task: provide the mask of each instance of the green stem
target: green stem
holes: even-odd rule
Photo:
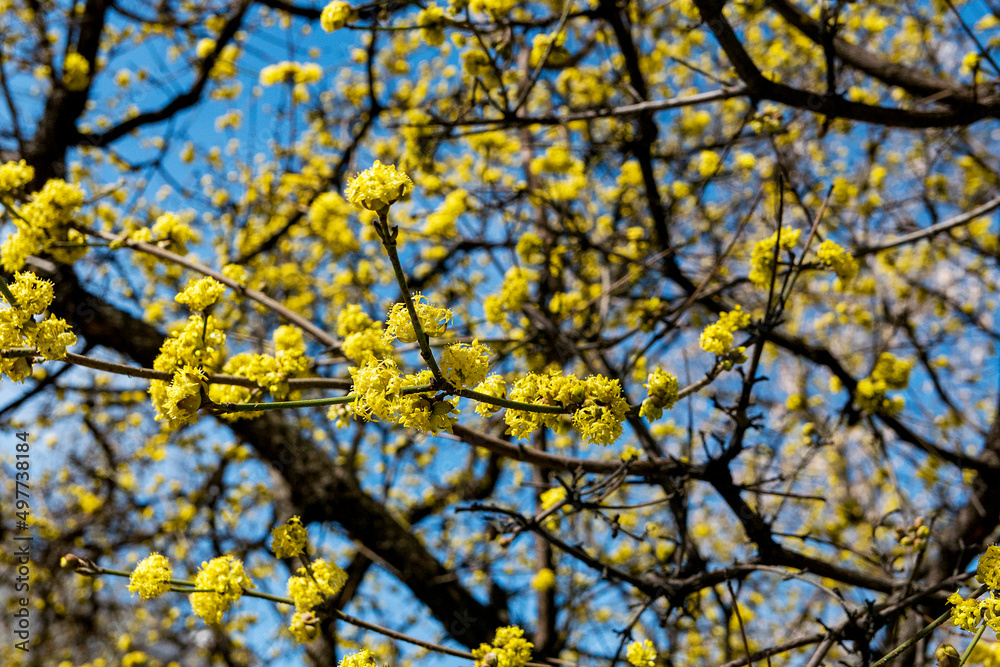
[[[460,396],[499,407],[509,408],[539,413],[558,414],[568,414],[573,411],[560,406],[543,405],[527,403],[500,398],[472,390],[466,389],[459,389],[456,393]]]
[[[379,212],[378,230],[384,247],[392,265],[397,282],[401,290],[403,299],[413,326],[422,357],[427,364],[436,379],[447,387],[451,385],[444,377],[436,361],[429,343],[429,339],[420,322],[396,248],[396,228],[390,228],[388,221],[388,208],[383,212]]]
[[[961,657],[959,667],[963,667],[971,655],[974,648],[978,643],[982,636],[988,626],[985,622],[983,622],[970,644],[966,648]]]
[[[292,401],[281,401],[240,404],[236,403],[218,403],[205,406],[212,414],[220,414],[232,412],[253,412],[267,410],[349,404],[353,402],[359,397],[353,393],[345,396],[314,399],[307,399]],[[436,390],[431,384],[424,384],[401,388],[400,394],[407,395],[429,392]]]
[[[245,412],[251,412],[295,408],[315,407],[347,404],[353,402],[357,397],[354,393],[345,396],[298,400],[249,403],[244,404],[238,403],[213,403],[205,406],[211,414],[218,414]]]

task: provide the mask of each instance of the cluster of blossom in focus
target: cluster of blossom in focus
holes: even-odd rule
[[[643,642],[636,641],[632,643],[627,647],[626,656],[627,661],[634,667],[655,667],[656,661],[656,651],[651,641],[647,639]]]
[[[52,283],[29,272],[18,272],[9,288],[15,302],[10,307],[0,311],[0,348],[34,348],[40,356],[48,360],[62,359],[66,354],[67,348],[77,341],[66,321],[51,314],[39,322],[34,317],[44,313],[54,299],[54,288]],[[21,382],[31,374],[31,363],[27,356],[0,358],[0,373],[17,382]]]
[[[210,277],[192,281],[174,300],[195,310],[183,328],[173,332],[163,344],[153,366],[155,370],[172,373],[172,381],[151,380],[149,392],[159,420],[165,420],[172,427],[193,422],[206,397],[215,403],[244,403],[249,401],[257,390],[237,385],[215,384],[208,386],[205,371],[216,371],[249,379],[280,400],[289,394],[288,378],[302,375],[307,370],[308,360],[301,330],[291,325],[278,326],[273,335],[274,353],[239,353],[223,362],[226,337],[217,320],[206,312],[224,293],[224,286]],[[244,412],[227,414],[228,419],[250,417],[254,414]]]
[[[749,314],[742,312],[741,306],[736,305],[733,311],[720,313],[718,320],[704,329],[699,340],[700,347],[705,351],[714,354],[721,359],[726,368],[732,368],[733,363],[740,363],[746,360],[744,346],[734,347],[734,333],[748,325],[751,319]]]
[[[649,397],[643,401],[640,410],[640,415],[654,421],[661,418],[664,410],[671,408],[678,399],[679,389],[679,383],[675,375],[665,372],[658,366],[655,371],[649,374],[647,382],[644,386],[647,390]]]
[[[504,416],[508,433],[522,439],[542,426],[564,432],[571,423],[588,442],[603,445],[612,444],[622,434],[622,425],[630,408],[622,393],[620,382],[597,374],[581,380],[574,375],[564,375],[560,370],[541,373],[529,373],[515,382],[508,393],[508,400],[534,405],[560,409],[552,412],[537,412],[525,409],[508,408]]]
[[[522,667],[531,660],[533,644],[523,638],[523,630],[516,626],[506,626],[496,630],[495,637],[492,644],[482,644],[472,651],[477,667]]]
[[[245,591],[254,586],[245,571],[242,561],[229,554],[204,562],[192,582],[178,582],[191,584],[195,592],[190,592],[189,599],[194,613],[210,625],[220,625],[224,613],[230,609],[231,605],[240,599]],[[152,553],[136,565],[130,577],[129,590],[145,599],[155,598],[171,590],[172,570],[168,559],[160,554]]]
[[[0,201],[10,214],[17,229],[15,234],[8,237],[0,249],[0,263],[7,272],[14,272],[22,269],[29,255],[46,252],[57,261],[70,263],[82,257],[86,251],[83,234],[69,226],[84,203],[85,193],[79,186],[57,179],[48,180],[40,190],[27,195],[26,189],[34,179],[34,169],[22,161],[0,164]],[[74,244],[69,246],[55,244]]]
[[[948,597],[948,602],[952,605],[951,614],[952,623],[961,629],[973,632],[984,622],[1000,636],[1000,597],[996,596],[1000,588],[1000,546],[991,545],[980,558],[977,568],[976,579],[988,588],[988,596],[981,599],[971,598],[965,599],[958,591]]]

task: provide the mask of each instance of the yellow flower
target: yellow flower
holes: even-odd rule
[[[4,195],[16,192],[22,189],[34,179],[34,168],[27,164],[23,159],[17,162],[8,162],[0,166],[0,194]]]
[[[542,509],[547,510],[558,505],[564,501],[567,495],[566,488],[562,486],[558,486],[549,489],[541,493],[539,497]]]
[[[640,410],[640,415],[654,421],[661,417],[664,409],[670,409],[678,399],[679,385],[677,378],[672,374],[665,372],[658,366],[654,372],[649,374],[645,386],[650,397],[643,401]]]
[[[169,249],[178,254],[186,254],[186,244],[190,241],[197,242],[198,236],[186,221],[177,215],[168,212],[158,216],[151,229],[153,236],[158,239],[168,239],[171,243]]]
[[[363,648],[355,653],[347,655],[338,663],[338,667],[378,667],[375,658],[368,648]]]
[[[293,516],[284,524],[274,529],[272,533],[272,548],[277,558],[292,558],[304,553],[307,545],[307,530],[298,516]]]
[[[515,626],[508,626],[497,629],[493,645],[481,644],[479,648],[472,651],[477,667],[483,667],[487,664],[484,660],[487,655],[492,653],[496,659],[492,667],[522,667],[531,660],[531,652],[534,647],[532,643],[523,639],[523,630]]]
[[[424,333],[428,336],[435,337],[442,336],[447,330],[449,324],[453,318],[451,310],[443,307],[432,306],[423,295],[418,294],[413,297],[414,308]],[[405,304],[397,303],[389,310],[384,336],[389,341],[396,339],[404,343],[411,343],[416,342],[417,338],[410,316]]]
[[[741,308],[738,304],[733,311],[721,313],[717,322],[709,325],[702,332],[699,343],[702,349],[721,357],[728,355],[733,351],[734,338],[733,333],[749,324],[750,318],[749,314],[741,312]],[[737,351],[742,354],[742,349]]]
[[[885,352],[880,355],[872,372],[871,377],[877,381],[884,381],[886,386],[891,389],[905,389],[908,385],[909,377],[912,366],[912,362],[904,361],[897,359],[892,353]]]
[[[39,277],[33,272],[26,271],[17,273],[14,281],[9,287],[11,293],[16,301],[16,308],[23,322],[29,318],[44,312],[54,299],[54,287],[52,282]]]
[[[62,80],[67,89],[74,92],[84,90],[90,82],[90,64],[83,56],[75,52],[71,52],[66,55],[63,64],[63,75]]]
[[[347,574],[336,563],[329,563],[322,559],[312,561],[308,570],[304,567],[297,570],[298,574],[290,577],[288,581],[288,593],[294,602],[297,610],[302,612],[309,611],[340,592],[347,580]]]
[[[623,431],[622,424],[628,412],[629,405],[622,395],[619,380],[612,380],[599,375],[588,377],[584,383],[585,395],[583,405],[574,412],[573,424],[588,442],[603,445],[609,445],[616,441]]]
[[[432,46],[439,46],[443,44],[445,39],[444,26],[444,9],[432,3],[423,10],[417,15],[417,23],[421,28],[421,37],[428,44]]]
[[[397,172],[395,165],[384,165],[376,160],[371,168],[362,172],[358,176],[349,179],[345,194],[348,201],[359,208],[365,209],[381,213],[386,211],[392,205],[408,193],[414,187],[411,180],[404,172]]]
[[[951,619],[954,625],[971,632],[975,630],[982,620],[982,610],[978,602],[974,599],[964,599],[957,591],[946,599],[953,606],[951,610]]]
[[[452,426],[457,422],[457,417],[453,414],[457,407],[457,398],[438,400],[419,394],[401,395],[396,405],[398,413],[397,422],[404,426],[435,434],[441,431],[452,432]],[[427,384],[433,379],[432,371],[426,370],[416,374],[409,374],[402,381],[402,387],[416,386]]]
[[[357,396],[352,405],[355,414],[369,421],[392,421],[399,397],[399,391],[402,379],[394,360],[390,358],[380,360],[371,355],[362,366],[349,368],[354,383],[352,392]]]
[[[144,599],[155,598],[170,590],[171,567],[167,558],[154,552],[139,562],[130,576],[129,590],[134,593],[138,593]]]
[[[821,244],[817,250],[817,255],[823,265],[832,269],[843,283],[847,283],[853,280],[858,273],[859,267],[857,260],[838,244],[831,240],[827,239]]]
[[[284,82],[300,84],[314,83],[322,79],[322,69],[317,63],[303,63],[287,61],[283,61],[261,69],[259,76],[259,81],[262,86],[269,86]]]
[[[656,653],[651,641],[647,639],[643,642],[636,641],[629,645],[627,649],[627,661],[634,667],[655,667],[655,663]]]
[[[344,26],[350,20],[353,13],[353,8],[349,3],[337,0],[335,0],[324,7],[321,13],[321,26],[324,31],[328,32],[332,32]]]
[[[192,311],[203,311],[217,302],[219,298],[225,291],[225,286],[209,276],[198,280],[192,280],[184,290],[175,296],[175,301],[188,306]]]
[[[56,360],[65,358],[68,347],[74,345],[78,339],[70,330],[69,324],[64,320],[51,314],[48,318],[38,323],[33,334],[29,334],[28,339],[37,349],[40,355],[48,360]]]
[[[506,398],[506,385],[503,377],[498,374],[487,376],[479,385],[475,387],[475,391],[497,398]],[[483,402],[478,402],[474,410],[483,417],[489,417],[496,413],[500,408],[497,406]]]
[[[976,578],[979,582],[985,584],[992,590],[996,590],[1000,589],[1000,546],[995,545],[991,545],[984,554],[980,557],[979,562],[977,567]]]
[[[774,272],[776,255],[780,256],[781,252],[775,253],[775,246],[778,242],[778,231],[771,236],[756,243],[752,252],[751,267],[749,278],[754,285],[762,289],[769,289]],[[801,230],[793,230],[781,229],[780,250],[789,250],[797,245]]]
[[[441,357],[441,366],[444,377],[456,388],[461,389],[483,382],[486,378],[491,352],[489,348],[475,340],[472,344],[460,343],[453,344],[446,348]]]
[[[551,568],[542,568],[533,578],[531,584],[532,588],[539,591],[547,591],[555,587],[556,581],[555,574]]]
[[[216,625],[221,623],[223,613],[229,610],[230,606],[242,596],[244,590],[254,587],[252,582],[245,572],[242,562],[229,554],[203,563],[195,579],[195,588],[204,590],[205,592],[192,593],[189,597],[194,613],[203,619],[207,624]]]
[[[185,366],[175,371],[173,379],[167,388],[165,400],[160,404],[156,406],[158,410],[157,420],[165,418],[178,425],[192,423],[196,420],[198,411],[202,403],[202,389],[207,386],[205,382],[205,377],[201,369],[191,366]]]

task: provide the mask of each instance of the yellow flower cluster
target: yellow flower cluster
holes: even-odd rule
[[[403,395],[399,397],[396,407],[398,424],[434,434],[444,431],[451,432],[453,426],[457,421],[457,417],[453,414],[457,409],[458,398],[436,400],[426,395],[417,394]],[[425,370],[415,375],[411,374],[404,377],[401,384],[401,389],[414,386],[429,384],[433,378],[433,373],[429,370]]]
[[[6,197],[7,195],[20,193],[34,178],[34,168],[29,165],[23,159],[17,162],[8,162],[0,165],[0,197]]]
[[[273,336],[275,355],[247,353],[238,354],[227,360],[222,369],[224,373],[248,378],[254,381],[260,388],[265,389],[278,400],[284,400],[289,394],[288,378],[300,376],[307,370],[309,363],[301,330],[291,325],[283,325],[275,330]],[[253,393],[251,389],[239,386],[215,384],[209,389],[209,396],[215,403],[244,403],[249,402]],[[231,421],[241,418],[252,418],[260,413],[240,412],[224,416]]]
[[[643,402],[640,409],[640,415],[654,421],[661,418],[664,409],[671,409],[678,399],[679,383],[675,375],[665,372],[658,366],[654,372],[648,375],[647,382],[644,386],[650,396]]]
[[[334,256],[338,258],[349,252],[358,251],[360,245],[349,223],[349,214],[353,213],[353,208],[338,193],[330,192],[319,195],[310,205],[307,217],[312,233],[326,241],[326,246]]]
[[[436,337],[443,336],[453,318],[452,310],[431,305],[423,295],[418,294],[413,296],[414,308],[420,321],[421,327],[428,336]],[[411,318],[404,303],[395,303],[389,312],[384,334],[386,341],[398,340],[404,343],[412,343],[417,341],[416,335]]]
[[[371,356],[380,359],[392,356],[392,343],[385,338],[382,327],[382,323],[373,321],[363,310],[360,305],[350,304],[338,314],[337,323],[337,334],[343,338],[341,349],[346,357],[355,364],[362,364]]]
[[[175,297],[176,302],[186,305],[193,311],[204,311],[216,303],[225,291],[225,286],[209,276],[198,280],[191,280],[186,288]]]
[[[374,656],[368,648],[363,648],[355,653],[347,655],[338,663],[338,667],[378,667]]]
[[[0,250],[0,261],[7,272],[15,272],[23,267],[29,255],[46,251],[59,262],[73,262],[86,252],[86,248],[53,248],[52,244],[59,242],[83,242],[83,234],[67,227],[84,202],[84,192],[80,187],[58,179],[53,179],[46,182],[41,190],[32,194],[28,202],[17,211],[10,203],[5,204],[15,213],[12,217],[18,232],[7,239]],[[20,172],[18,179],[26,177],[26,170],[16,165],[9,170]]]
[[[556,583],[556,577],[554,571],[549,568],[543,568],[538,571],[531,581],[532,588],[538,591],[548,591],[555,587]]]
[[[165,340],[153,365],[155,370],[171,373],[174,377],[171,382],[151,380],[149,393],[157,413],[156,420],[180,420],[178,424],[171,423],[171,428],[194,420],[194,413],[201,404],[200,396],[202,376],[200,368],[218,368],[226,335],[220,330],[214,317],[195,314],[190,316],[185,326]]]
[[[322,77],[323,72],[321,66],[315,63],[302,63],[290,61],[283,61],[278,63],[264,67],[259,73],[259,81],[262,86],[269,86],[281,83],[309,84],[319,81]]]
[[[474,12],[487,13],[496,20],[500,20],[507,19],[512,11],[517,5],[517,0],[471,0],[468,5],[470,10]]]
[[[505,321],[510,313],[519,313],[530,300],[530,283],[537,279],[538,275],[535,271],[518,267],[512,267],[506,272],[500,295],[489,295],[484,302],[484,309],[487,320],[493,323],[501,323]]]
[[[180,216],[169,212],[161,215],[156,219],[150,231],[151,238],[138,240],[147,240],[168,241],[170,251],[183,255],[187,252],[187,242],[197,242],[199,238],[196,232],[191,228],[189,216]]]
[[[457,407],[457,399],[435,400],[423,394],[402,394],[403,388],[429,384],[434,377],[428,369],[416,374],[401,375],[394,360],[390,358],[380,360],[371,355],[363,366],[349,368],[354,382],[353,391],[355,399],[351,407],[356,415],[367,420],[394,421],[405,426],[436,434],[441,431],[450,431],[457,418],[452,414]],[[336,419],[338,415],[331,409],[330,418]]]
[[[67,90],[75,92],[80,91],[86,88],[90,81],[90,65],[85,57],[74,51],[67,54],[63,62],[63,70],[62,81]]]
[[[130,577],[129,592],[138,593],[143,599],[150,599],[155,598],[170,590],[170,581],[172,573],[169,561],[166,557],[154,552],[142,560],[137,564]]]
[[[494,374],[485,378],[479,385],[475,387],[475,391],[500,399],[506,398],[506,384],[504,378],[498,374]],[[483,402],[478,402],[474,410],[483,417],[489,417],[496,413],[500,408],[497,406]]]
[[[580,380],[574,375],[562,375],[560,371],[543,374],[530,373],[517,381],[509,393],[510,400],[539,405],[560,407],[573,414],[572,423],[588,442],[606,445],[613,443],[621,434],[623,422],[629,407],[622,394],[619,380],[611,380],[599,375]],[[543,413],[508,408],[505,414],[505,422],[508,426],[507,433],[523,439],[541,426],[562,430],[565,424],[565,415],[558,413]]]
[[[441,46],[445,40],[445,34],[444,30],[445,22],[445,13],[443,8],[439,7],[435,3],[431,3],[417,15],[417,24],[421,29],[420,31],[422,39],[429,45],[434,46]]]
[[[557,144],[548,148],[544,154],[533,159],[530,164],[531,170],[540,174],[560,174],[562,178],[554,179],[550,178],[545,181],[542,189],[542,193],[546,199],[557,201],[567,201],[576,198],[586,186],[587,182],[586,169],[584,163],[570,153],[568,147],[564,145]]]
[[[441,355],[441,368],[444,376],[455,388],[462,389],[481,383],[485,380],[492,352],[488,347],[475,340],[471,344],[461,343],[455,343],[447,347]]]
[[[974,599],[965,599],[957,592],[948,597],[948,602],[953,606],[951,610],[951,620],[954,625],[964,630],[972,632],[977,628],[982,621],[983,617],[983,610],[978,601]]]
[[[872,377],[876,380],[885,383],[888,388],[898,390],[904,389],[908,386],[910,373],[913,365],[912,362],[898,359],[893,354],[888,352],[883,352],[879,357],[872,372]]]
[[[448,238],[453,238],[457,235],[456,223],[457,219],[468,210],[468,194],[463,190],[454,190],[447,195],[439,207],[427,216],[424,228],[425,233],[430,236]]]
[[[397,172],[394,165],[384,165],[376,160],[371,168],[362,172],[355,177],[349,179],[345,193],[347,201],[360,208],[370,210],[381,214],[387,211],[389,207],[403,197],[413,188],[413,184],[409,176],[402,172]]]
[[[628,663],[635,667],[655,667],[656,652],[651,641],[647,639],[643,642],[635,641],[628,646],[626,655]]]
[[[229,554],[203,563],[195,579],[195,588],[206,592],[192,593],[189,597],[194,613],[203,619],[208,625],[220,625],[224,612],[229,610],[231,604],[239,599],[245,590],[253,587],[253,583],[245,572],[242,562]]]
[[[542,33],[534,36],[529,57],[529,63],[531,67],[536,67],[542,62],[542,58],[548,53],[546,64],[553,67],[557,67],[566,64],[570,54],[565,47],[566,32],[561,31],[555,35]]]
[[[769,289],[773,278],[775,266],[775,246],[778,242],[778,231],[771,236],[756,243],[753,250],[751,260],[751,269],[748,277],[754,285],[762,289]],[[787,230],[781,229],[780,250],[789,250],[797,245],[801,230]]]
[[[15,275],[15,280],[9,287],[17,306],[0,310],[0,348],[34,347],[43,358],[50,360],[64,359],[68,347],[76,343],[76,338],[66,321],[51,314],[39,323],[34,317],[43,313],[55,298],[53,284],[30,272],[20,272]],[[21,382],[31,374],[31,364],[26,357],[0,358],[0,372],[16,382]]]
[[[320,21],[322,29],[327,32],[332,32],[341,28],[352,18],[354,11],[350,4],[339,0],[336,0],[326,5],[321,13]]]
[[[746,359],[743,357],[744,347],[733,349],[734,339],[734,332],[747,326],[750,321],[750,315],[742,312],[741,306],[737,305],[733,311],[720,313],[719,320],[705,328],[700,337],[699,344],[702,349],[719,357],[735,357],[731,360],[738,363]]]
[[[620,382],[598,375],[588,377],[585,381],[585,399],[583,405],[574,412],[573,423],[580,434],[589,442],[602,445],[611,445],[619,438],[623,431],[622,424],[628,413],[629,405],[622,395]]]
[[[981,556],[977,566],[976,578],[981,584],[985,584],[990,590],[1000,590],[1000,546],[992,545],[988,547],[986,552]]]
[[[162,404],[157,406],[159,413],[157,418],[165,417],[173,427],[196,421],[197,413],[203,402],[203,393],[207,388],[206,378],[203,371],[199,368],[191,366],[184,366],[174,372],[173,378],[166,390],[166,395]]]
[[[477,667],[487,667],[489,661],[489,667],[522,667],[531,660],[531,653],[534,645],[523,638],[523,630],[516,626],[508,626],[497,629],[494,640],[492,645],[482,644],[472,651]],[[492,653],[495,660],[486,661],[483,659]]]
[[[293,516],[284,524],[272,530],[272,548],[277,558],[292,558],[303,554],[306,548],[308,535],[307,530],[298,516]]]
[[[394,421],[402,379],[394,359],[378,359],[373,356],[368,358],[362,366],[349,368],[353,383],[352,393],[356,395],[352,407],[355,414],[368,421]]]
[[[560,504],[565,500],[567,493],[566,488],[562,486],[555,486],[541,493],[539,497],[541,507],[544,511],[550,509]]]
[[[343,587],[347,580],[347,574],[336,563],[329,563],[322,559],[316,559],[310,563],[309,568],[302,567],[297,570],[298,574],[290,577],[287,584],[288,595],[294,602],[296,609],[300,612],[312,611],[326,600],[338,594]]]
[[[855,278],[859,270],[859,265],[856,259],[842,247],[834,241],[827,239],[817,248],[817,255],[821,263],[835,272],[841,284],[847,284]]]
[[[903,398],[899,396],[888,397],[888,391],[905,389],[908,385],[912,362],[900,360],[890,353],[886,352],[880,355],[870,376],[859,381],[855,393],[855,401],[860,409],[873,413],[879,413],[891,415],[897,414],[903,409],[905,402]]]

